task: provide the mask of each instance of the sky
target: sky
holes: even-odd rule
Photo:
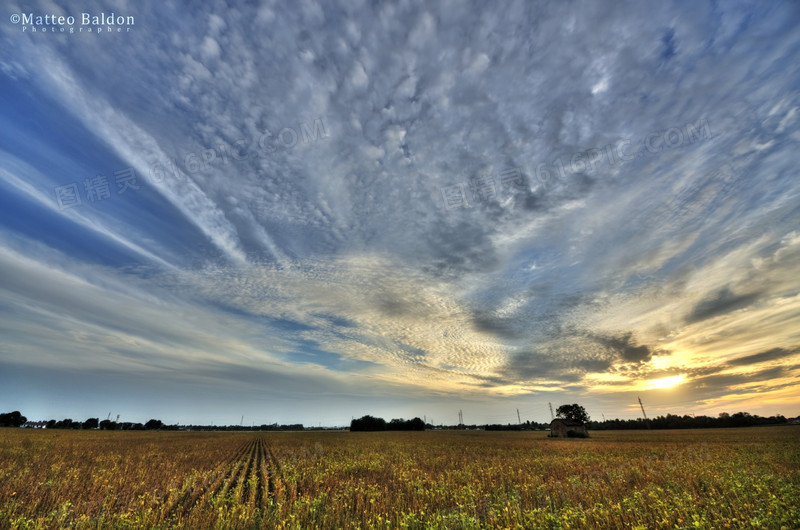
[[[348,425],[352,417],[423,418],[436,424],[493,423],[550,420],[549,404],[581,403],[593,419],[640,417],[639,397],[650,415],[735,413],[800,415],[800,180],[797,165],[800,137],[800,5],[793,2],[385,2],[333,1],[180,3],[89,1],[3,2],[0,35],[0,411],[19,410],[30,419],[113,417],[135,422],[158,418],[167,423]]]

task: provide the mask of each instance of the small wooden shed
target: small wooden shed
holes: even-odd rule
[[[576,420],[560,418],[555,418],[550,425],[550,437],[567,437],[572,436],[585,437],[587,433],[584,423]]]

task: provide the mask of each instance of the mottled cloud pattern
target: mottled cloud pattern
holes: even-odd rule
[[[639,394],[657,411],[796,413],[800,359],[800,187],[796,167],[800,119],[798,5],[662,3],[645,5],[536,3],[320,2],[306,0],[289,4],[207,2],[190,10],[182,3],[89,2],[79,11],[133,16],[136,24],[126,33],[57,34],[22,24],[0,23],[0,110],[0,365],[4,407],[26,408],[28,416],[95,415],[97,406],[143,417],[159,412],[167,421],[226,421],[245,412],[257,422],[290,420],[339,424],[360,413],[445,417],[469,402],[476,421],[513,421],[512,403],[536,421],[547,419],[546,401],[586,402],[593,414],[626,417]],[[5,3],[9,14],[80,15],[69,2]],[[650,382],[673,375],[686,376],[674,389],[656,389]]]

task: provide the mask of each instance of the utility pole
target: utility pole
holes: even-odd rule
[[[640,396],[638,399],[643,415],[645,421],[648,428],[650,428],[650,425],[649,420],[646,415]]]
[[[553,410],[552,403],[550,402],[548,403],[551,415],[551,420],[556,418],[555,417]]]
[[[519,409],[517,408],[516,410],[518,418],[518,424],[519,424],[523,423],[521,421]]]

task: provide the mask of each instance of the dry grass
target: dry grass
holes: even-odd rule
[[[637,432],[594,432],[589,440],[549,440],[543,432],[297,433],[217,433],[0,430],[0,528],[108,527],[257,528],[475,528],[482,527],[537,528],[713,528],[743,527],[800,528],[800,427]]]

